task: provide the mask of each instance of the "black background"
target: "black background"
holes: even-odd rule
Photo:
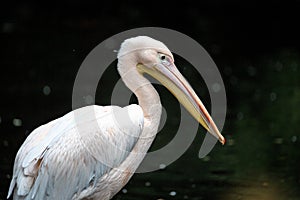
[[[294,59],[299,63],[300,33],[299,29],[300,1],[274,1],[270,2],[254,1],[225,1],[214,0],[197,2],[189,1],[178,2],[154,1],[121,2],[99,1],[66,1],[62,2],[46,1],[42,3],[37,1],[17,2],[1,2],[0,15],[0,64],[1,68],[0,79],[1,102],[0,107],[0,146],[1,150],[0,177],[0,199],[5,198],[12,171],[13,162],[16,152],[26,137],[34,128],[71,110],[71,97],[73,84],[77,71],[86,55],[98,44],[112,35],[132,28],[152,26],[170,28],[181,32],[191,37],[197,41],[205,48],[215,61],[223,77],[227,91],[229,112],[225,128],[230,137],[231,129],[236,129],[236,117],[241,110],[247,115],[265,124],[273,117],[269,117],[285,111],[287,104],[280,104],[279,109],[261,110],[269,105],[266,100],[256,101],[249,100],[249,96],[259,89],[259,94],[269,93],[274,88],[285,86],[295,91],[299,91],[299,70],[295,73],[289,73],[284,75],[268,76],[273,69],[268,62],[269,58],[283,60]],[[299,119],[297,114],[293,115],[295,119],[288,118],[292,115],[288,114],[279,122],[285,124],[289,124],[294,133],[299,135],[296,125]],[[295,171],[299,162],[298,154],[293,158],[296,163],[289,173],[296,179],[290,184],[294,187],[299,187],[299,172]],[[43,95],[43,89],[47,84],[51,89],[50,95]],[[255,67],[256,76],[249,76],[249,65]],[[16,127],[13,123],[13,119],[22,119],[22,126]],[[293,149],[284,150],[285,155],[298,150],[295,146]],[[158,192],[152,194],[151,199],[158,198],[163,195]],[[110,103],[104,99],[95,101],[100,104]],[[261,119],[262,112],[269,112],[268,117]],[[118,78],[117,73],[110,78],[114,80]],[[272,161],[268,161],[268,167],[272,168]],[[295,109],[286,108],[292,112],[299,112]],[[116,198],[129,199],[121,195]],[[239,80],[238,84],[232,84],[235,80]],[[273,154],[269,151],[266,156]],[[290,94],[285,95],[288,100]],[[295,104],[299,103],[298,97]]]

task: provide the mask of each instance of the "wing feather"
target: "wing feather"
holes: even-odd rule
[[[60,118],[39,127],[32,132],[18,151],[15,161],[13,176],[9,190],[8,197],[14,192],[14,199],[71,199],[85,189],[95,187],[95,182],[111,169],[120,165],[126,158],[136,142],[143,128],[143,113],[141,109],[138,105],[132,105],[122,108],[115,106],[88,106],[71,112]]]

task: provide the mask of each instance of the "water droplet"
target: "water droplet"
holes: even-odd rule
[[[73,49],[71,50],[74,52],[77,50]]]
[[[184,199],[188,199],[188,195],[184,195],[183,198]]]
[[[125,189],[122,189],[122,192],[125,194],[128,192],[127,189],[123,188]]]
[[[151,186],[151,183],[149,182],[145,182],[145,186],[147,187]]]
[[[51,93],[51,88],[47,85],[46,84],[43,88],[43,94],[47,96]]]
[[[242,120],[244,116],[245,115],[241,112],[237,113],[237,118],[238,120]]]
[[[176,196],[176,192],[174,191],[172,191],[168,194],[171,196]]]
[[[13,125],[17,127],[23,126],[22,125],[22,120],[20,119],[14,118],[13,121]]]
[[[159,165],[159,169],[165,169],[166,167],[166,165],[162,163],[162,164]]]
[[[6,174],[6,178],[9,179],[11,179],[11,175],[10,174]]]
[[[212,86],[213,91],[216,93],[220,91],[221,89],[221,87],[219,83],[214,83]]]
[[[192,188],[196,188],[196,184],[192,184],[191,186]]]
[[[270,95],[270,99],[271,101],[275,101],[277,98],[277,94],[275,92],[271,92]]]
[[[291,140],[293,143],[297,141],[297,136],[293,136],[292,135]]]
[[[0,125],[2,121],[1,115],[0,118]]]

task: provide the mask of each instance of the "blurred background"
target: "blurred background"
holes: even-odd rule
[[[300,119],[299,107],[300,103],[300,39],[299,18],[300,1],[274,1],[270,3],[258,1],[226,1],[216,0],[208,1],[171,3],[160,1],[121,2],[75,1],[60,2],[50,1],[42,3],[32,1],[2,4],[0,11],[0,64],[1,68],[0,79],[1,102],[0,107],[0,199],[5,199],[11,178],[14,159],[17,151],[27,136],[33,129],[70,111],[72,90],[76,74],[83,60],[92,49],[105,39],[122,31],[138,27],[153,26],[169,28],[179,31],[193,38],[207,50],[217,65],[223,78],[227,92],[228,110],[225,126],[222,132],[228,141],[225,146],[217,145],[210,154],[203,159],[198,159],[198,153],[203,140],[205,131],[201,127],[193,144],[181,158],[169,166],[158,171],[144,174],[136,174],[125,187],[113,199],[118,200],[155,199],[223,199],[227,200],[236,199],[246,200],[259,199],[300,199],[300,132],[298,126]],[[164,88],[156,85],[168,114],[166,124],[154,142],[152,150],[160,148],[168,143],[176,133],[180,118],[180,107],[174,97]],[[183,59],[176,55],[175,60],[180,70],[187,78],[208,108],[210,104],[208,91],[200,75]],[[111,92],[119,77],[115,61],[106,71],[98,86],[96,104],[109,105]],[[132,96],[132,102],[137,101]]]

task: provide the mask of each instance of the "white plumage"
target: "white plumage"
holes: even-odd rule
[[[15,160],[14,173],[9,192],[9,196],[14,188],[16,187],[14,198],[35,199],[74,199],[82,193],[89,193],[95,185],[97,180],[114,167],[118,167],[128,155],[142,131],[143,125],[143,113],[141,109],[138,105],[131,105],[124,108],[113,106],[88,106],[71,112],[60,118],[41,126],[33,131],[28,137],[18,152]],[[81,125],[75,122],[78,121],[86,126],[85,130],[89,132],[92,140],[84,141],[78,130]],[[112,163],[106,163],[112,166],[108,166],[97,160],[100,158],[114,158]],[[98,143],[99,148],[95,149],[91,148],[97,141],[109,143],[109,145],[102,145]],[[126,114],[136,117],[133,120],[126,120]],[[117,123],[125,120],[127,123]],[[90,147],[85,146],[92,142]],[[121,149],[114,148],[114,146]],[[93,156],[97,154],[96,158]]]

